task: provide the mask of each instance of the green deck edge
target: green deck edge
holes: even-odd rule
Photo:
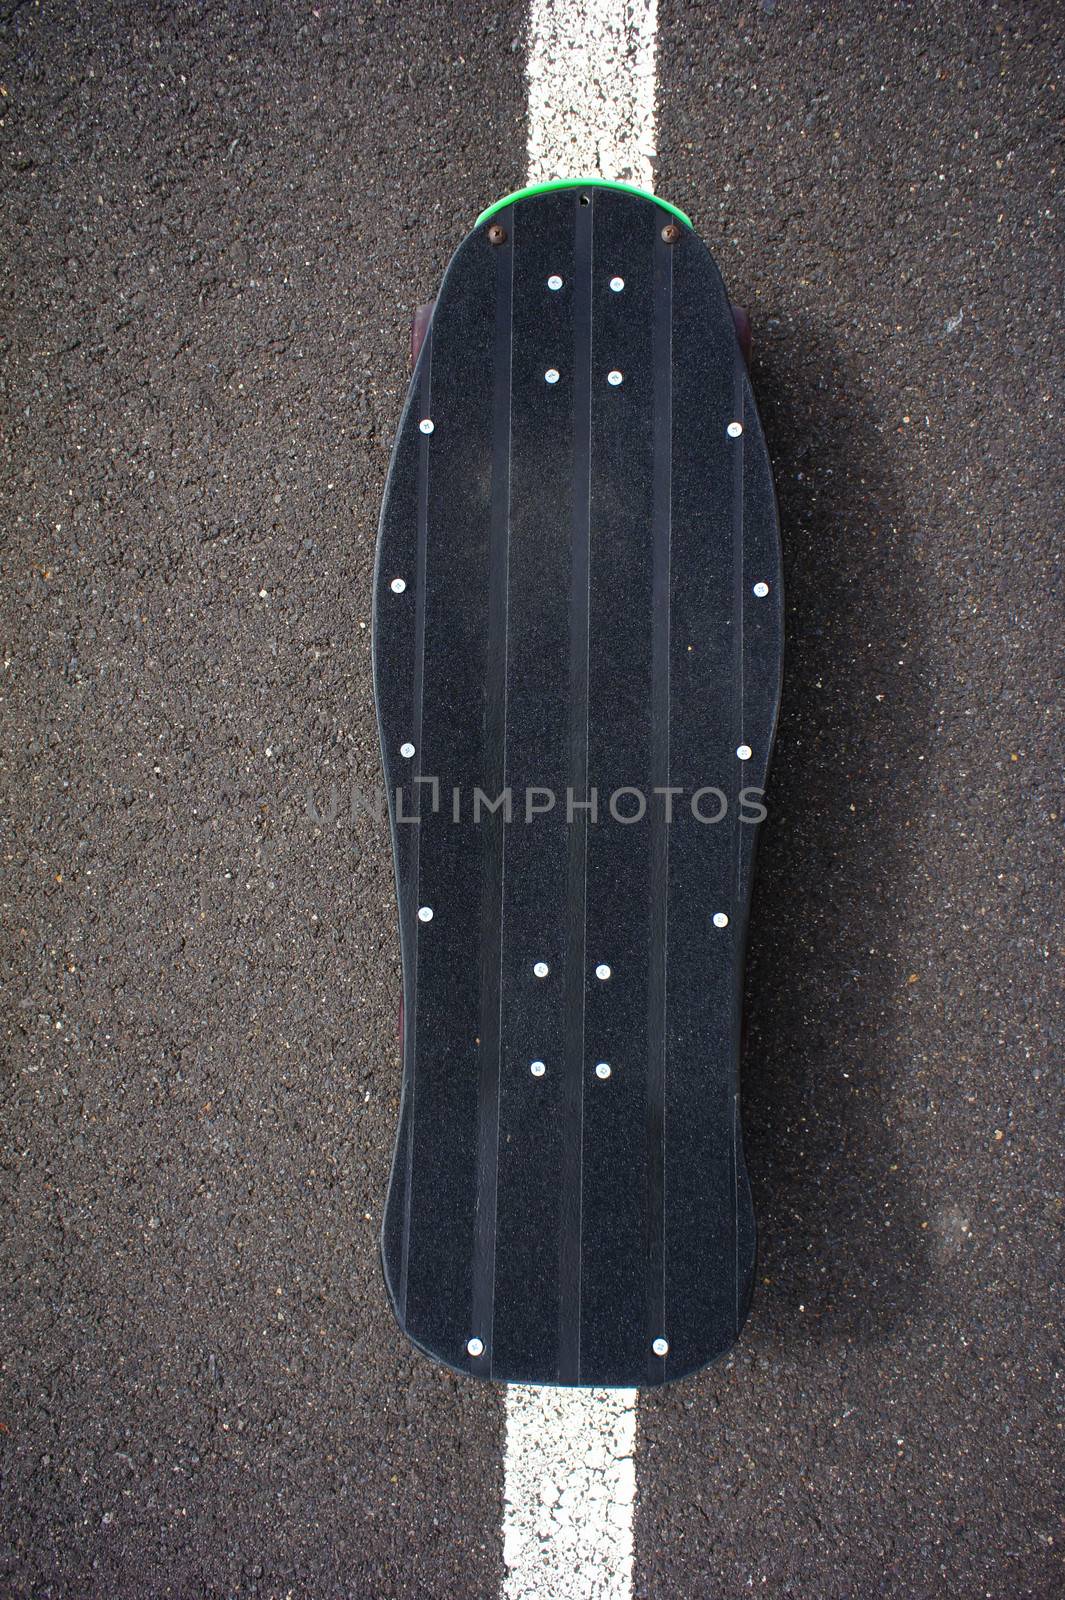
[[[480,226],[502,209],[515,203],[538,195],[566,188],[583,187],[599,187],[636,195],[649,200],[670,213],[694,231],[690,218],[676,206],[637,186],[622,182],[595,177],[555,180],[529,185],[509,194],[491,205],[477,217],[475,227]]]

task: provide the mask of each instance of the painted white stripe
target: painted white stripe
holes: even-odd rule
[[[655,64],[656,0],[531,0],[528,58],[528,183],[563,177],[600,176],[651,188],[655,141]]]
[[[507,1393],[504,1519],[504,1600],[630,1600],[632,1592],[635,1477],[636,1390],[579,1390],[509,1386]],[[656,0],[531,0],[528,54],[528,183],[588,175],[621,180],[652,190],[655,147],[655,58]]]
[[[504,1600],[628,1600],[632,1593],[636,1391],[533,1388],[512,1385],[508,1390],[504,1504]]]

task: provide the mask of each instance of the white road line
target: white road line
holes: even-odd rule
[[[528,60],[528,183],[562,177],[599,176],[627,181],[651,189],[655,143],[655,66],[656,0],[531,0]]]
[[[508,1388],[504,1504],[504,1600],[628,1600],[632,1593],[636,1391],[513,1387]]]
[[[504,1600],[630,1600],[632,1592],[637,1390],[544,1389],[510,1386],[507,1392],[504,1518]],[[528,52],[528,184],[564,177],[596,176],[627,181],[652,190],[655,147],[655,60],[656,0],[531,0]]]

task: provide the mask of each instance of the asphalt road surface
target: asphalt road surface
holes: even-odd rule
[[[3,957],[2,1594],[25,1597],[493,1598],[501,1585],[502,1395],[424,1362],[395,1333],[378,1273],[376,1242],[398,1098],[398,951],[387,835],[348,803],[379,777],[368,658],[376,509],[407,375],[408,322],[481,207],[523,181],[526,161],[523,6],[42,4],[7,5],[0,28],[3,197]],[[756,324],[754,380],[775,461],[785,546],[789,662],[751,942],[744,1120],[761,1238],[757,1298],[734,1358],[639,1405],[635,1592],[652,1600],[729,1596],[1053,1597],[1065,1593],[1061,1483],[1060,762],[1060,179],[1055,167],[1061,15],[1052,4],[811,5],[768,0],[742,8],[664,4],[658,18],[658,191],[688,211]]]

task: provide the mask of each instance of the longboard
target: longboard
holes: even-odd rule
[[[386,1286],[399,1326],[418,1348],[457,1371],[506,1382],[651,1387],[693,1372],[731,1348],[747,1313],[756,1235],[741,1141],[738,1086],[743,965],[757,825],[778,709],[782,646],[781,560],[770,464],[727,294],[711,256],[681,211],[636,189],[590,181],[519,191],[486,211],[451,259],[422,339],[386,482],[374,575],[373,672],[396,875],[403,978],[402,1095],[380,1245]]]

